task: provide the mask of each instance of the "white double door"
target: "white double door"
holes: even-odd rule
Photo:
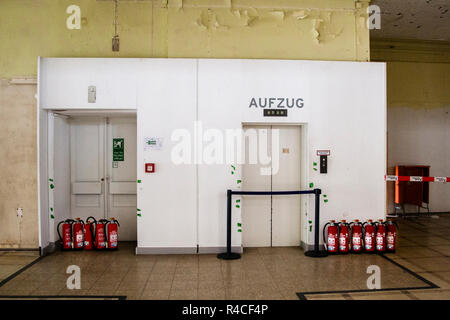
[[[112,118],[75,117],[70,119],[70,138],[71,218],[79,217],[84,220],[91,215],[97,219],[106,218],[115,218],[120,222],[119,235],[119,240],[126,241],[136,240],[137,227],[136,210],[136,118]],[[113,143],[115,148],[113,153]]]
[[[301,184],[300,176],[301,168],[301,126],[245,126],[243,130],[255,130],[260,133],[265,130],[266,134],[258,134],[258,151],[266,154],[271,160],[269,164],[260,163],[254,164],[248,164],[249,150],[254,149],[248,139],[245,144],[246,154],[246,163],[243,167],[243,191],[293,191],[300,190]],[[301,226],[301,201],[299,195],[271,195],[266,196],[244,196],[242,210],[243,247],[299,246],[301,240],[300,236]],[[270,169],[271,174],[262,174],[265,169]],[[260,150],[263,145],[267,145],[267,150]]]

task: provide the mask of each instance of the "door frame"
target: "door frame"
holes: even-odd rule
[[[43,256],[51,252],[55,249],[55,242],[58,240],[55,234],[55,226],[59,221],[50,218],[51,212],[51,208],[54,208],[54,199],[53,190],[50,186],[54,175],[54,139],[55,135],[54,128],[54,119],[56,114],[59,116],[84,116],[106,118],[110,117],[131,116],[135,116],[137,121],[137,109],[65,109],[61,108],[45,109],[40,108],[38,103],[37,114],[37,160],[37,170],[38,212],[39,238],[39,245],[40,255]],[[136,131],[136,144],[138,136]]]
[[[301,157],[300,162],[300,182],[301,190],[309,189],[308,180],[309,182],[310,157],[308,151],[310,149],[308,135],[308,123],[300,122],[258,122],[246,121],[241,123],[241,128],[243,131],[246,126],[296,126],[300,128]],[[304,197],[303,195],[301,202],[301,212],[300,217],[301,230],[300,237],[301,243],[298,245],[306,249],[308,241],[309,228],[308,220],[312,220],[308,217],[313,215],[314,213],[309,214],[310,201],[309,197]],[[243,171],[243,165],[239,165],[241,173]],[[245,136],[243,136],[241,143],[245,143]],[[241,236],[241,245],[243,248],[242,238]],[[242,216],[238,219],[242,221]],[[243,214],[240,210],[239,214]]]

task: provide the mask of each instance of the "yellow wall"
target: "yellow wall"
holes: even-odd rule
[[[109,0],[1,0],[0,5],[0,42],[1,46],[0,77],[36,75],[36,56],[54,57],[189,57],[256,58],[333,60],[369,60],[369,34],[365,24],[365,10],[367,3],[362,1],[362,9],[356,9],[355,0],[219,0],[119,1],[118,8],[118,31],[120,38],[120,53],[114,53],[111,49],[111,39],[114,34],[114,3]],[[82,19],[81,30],[69,30],[66,26],[66,8],[73,3],[80,6]]]
[[[388,107],[399,107],[422,108],[430,109],[431,108],[441,108],[445,106],[450,106],[450,63],[402,62],[388,62],[387,66],[388,86],[387,90],[388,100]]]
[[[186,57],[294,59],[369,61],[369,32],[366,26],[366,8],[369,1],[341,0],[162,0],[147,1],[120,0],[118,6],[118,31],[120,39],[120,52],[112,52],[111,41],[114,31],[114,2],[110,0],[0,0],[0,76],[2,80],[0,88],[0,142],[3,155],[0,170],[0,247],[38,247],[37,191],[36,102],[34,98],[36,85],[15,85],[10,83],[11,78],[24,77],[35,77],[37,73],[37,57]],[[73,4],[81,6],[81,30],[69,30],[66,26],[66,7]],[[23,220],[16,217],[16,210],[19,206],[25,210]]]

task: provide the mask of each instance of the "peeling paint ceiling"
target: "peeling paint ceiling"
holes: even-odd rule
[[[371,5],[378,5],[381,9],[381,30],[371,30],[371,37],[376,38],[380,38],[426,40],[443,40],[450,41],[450,0],[372,0]]]

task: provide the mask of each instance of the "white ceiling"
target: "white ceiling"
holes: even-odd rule
[[[371,30],[371,38],[380,38],[428,40],[443,40],[450,41],[450,0],[372,0],[370,4],[377,5],[381,8],[381,30]]]

